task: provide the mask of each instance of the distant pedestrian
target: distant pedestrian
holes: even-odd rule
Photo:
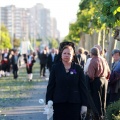
[[[10,76],[10,62],[9,57],[10,53],[9,55],[9,49],[7,48],[3,50],[5,51],[2,53],[2,62],[1,60],[2,65],[2,69],[4,72],[4,76]]]
[[[18,77],[18,73],[19,65],[19,61],[20,55],[19,55],[17,50],[15,50],[11,58],[11,63],[13,71],[13,75],[14,79],[17,79]]]
[[[33,52],[30,52],[30,55],[24,55],[24,60],[26,64],[26,68],[28,76],[29,81],[32,81],[33,75],[33,71],[32,70],[33,66],[36,61],[35,58],[35,54],[34,56]]]
[[[51,51],[49,55],[48,54],[47,63],[47,67],[49,70],[50,73],[52,66],[55,62],[55,59],[57,54],[55,53],[55,49],[53,49],[55,48],[51,49]]]
[[[43,75],[45,77],[46,76],[45,72],[46,72],[47,61],[48,55],[46,50],[44,49],[42,53],[41,53],[39,57],[40,63],[40,74],[41,78]]]

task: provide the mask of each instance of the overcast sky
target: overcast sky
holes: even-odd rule
[[[60,31],[61,35],[61,37],[63,37],[67,35],[68,33],[69,27],[69,23],[73,21],[75,21],[76,17],[76,12],[77,14],[78,7],[80,0],[0,0],[0,6],[13,5],[15,5],[17,7],[28,8],[32,7],[37,3],[41,3],[45,6],[43,7],[50,9],[51,13],[51,17],[55,17],[57,20],[58,30]]]

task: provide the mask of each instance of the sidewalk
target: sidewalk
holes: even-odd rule
[[[9,107],[6,107],[5,110],[1,111],[0,116],[0,120],[47,120],[46,115],[43,114],[43,111],[44,105],[42,105],[39,103],[39,99],[45,99],[46,89],[48,81],[47,81],[48,79],[38,77],[40,76],[39,73],[39,68],[37,65],[37,69],[33,70],[34,71],[33,80],[30,84],[33,84],[33,88],[29,91],[29,97],[27,99],[23,99],[23,100],[16,104],[15,102],[13,107],[13,105]],[[23,77],[23,72],[22,75]],[[28,82],[27,80],[26,82]]]

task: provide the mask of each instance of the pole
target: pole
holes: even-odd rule
[[[12,7],[12,41],[11,40],[12,44],[12,48],[14,48],[14,41],[13,43],[14,39],[14,18],[13,17],[14,17],[13,13],[14,11]]]

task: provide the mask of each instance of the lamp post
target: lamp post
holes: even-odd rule
[[[37,20],[35,20],[34,29],[34,43],[33,41],[34,45],[33,43],[34,46],[34,50],[36,46],[36,40],[38,36],[37,37],[38,33],[38,27],[40,27],[40,25]]]
[[[27,24],[26,29],[26,39],[30,41],[29,38],[29,27],[30,23],[29,19],[30,17],[30,13],[27,13],[27,21],[26,26]]]
[[[14,48],[14,8],[12,6],[12,14],[11,18],[12,16],[12,21],[11,25],[12,29],[11,32],[12,30],[11,35],[12,33],[11,37],[12,35],[11,40],[12,48]]]

